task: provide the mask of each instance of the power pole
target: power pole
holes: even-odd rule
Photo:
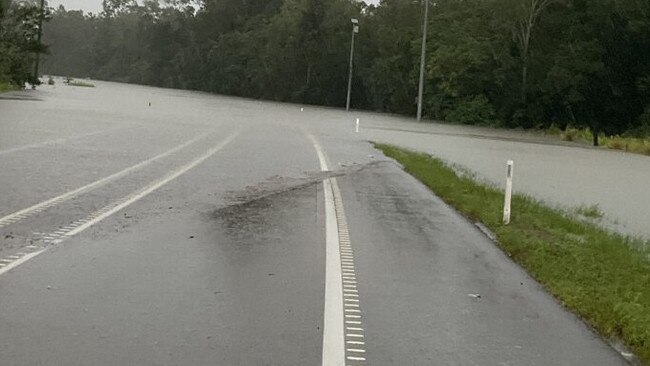
[[[43,19],[45,15],[44,12],[44,4],[45,0],[40,0],[40,11],[38,20],[38,24],[37,43],[40,48],[42,36]],[[34,82],[38,81],[39,75],[40,51],[41,50],[36,50],[36,57],[34,69]],[[34,90],[36,85],[33,84],[32,87]]]
[[[417,105],[417,121],[420,121],[422,116],[423,101],[424,81],[425,63],[426,45],[428,22],[428,4],[429,0],[424,0],[424,11],[423,32],[422,36],[421,57],[420,67],[419,82],[418,94]]]
[[[352,32],[351,45],[349,63],[349,70],[348,85],[347,92],[346,107],[346,111],[349,111],[350,107],[351,91],[352,84],[353,68],[354,43],[355,39],[355,34],[359,32],[358,20],[354,18],[351,19],[352,25]]]

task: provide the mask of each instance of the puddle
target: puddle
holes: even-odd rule
[[[306,172],[303,177],[298,178],[277,176],[272,176],[261,182],[254,185],[249,185],[242,190],[226,192],[225,198],[229,206],[234,205],[239,205],[281,193],[290,191],[320,183],[325,179],[335,177],[339,177],[360,172],[364,170],[381,166],[383,164],[393,164],[388,161],[378,161],[366,164],[356,164],[352,163],[340,164],[341,168],[333,171],[326,171]]]

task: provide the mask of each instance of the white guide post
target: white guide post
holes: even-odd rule
[[[513,171],[513,167],[514,163],[511,159],[507,163],[507,174],[506,178],[505,199],[504,206],[503,221],[506,225],[510,223],[511,215],[511,207],[512,189]]]

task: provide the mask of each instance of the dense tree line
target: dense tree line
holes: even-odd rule
[[[422,23],[422,0],[383,0],[376,6],[353,0],[147,0],[139,3],[132,0],[104,0],[102,13],[96,15],[57,8],[46,28],[46,43],[53,49],[46,66],[49,73],[199,90],[257,98],[337,106],[344,106],[351,30],[350,18],[358,18],[362,30],[357,36],[352,102],[353,107],[407,114],[415,113]],[[435,0],[430,9],[425,92],[425,114],[432,119],[516,127],[585,126],[602,133],[617,134],[650,123],[650,0]]]
[[[38,39],[38,33],[40,21],[47,21],[50,15],[48,11],[42,11],[39,4],[33,0],[14,1],[10,0],[0,0],[0,83],[10,83],[17,86],[22,85],[26,82],[37,84],[37,80],[34,76],[34,59],[37,54],[45,53],[47,49]]]

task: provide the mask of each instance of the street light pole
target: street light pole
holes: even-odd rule
[[[417,121],[420,121],[422,116],[423,99],[424,83],[425,62],[426,44],[427,35],[428,19],[428,0],[424,0],[424,11],[423,32],[422,36],[421,57],[420,67],[419,82],[418,94],[417,103]]]
[[[353,66],[354,44],[355,38],[355,34],[359,32],[358,20],[354,18],[351,19],[352,25],[352,30],[351,43],[349,63],[349,70],[348,85],[347,92],[346,107],[346,111],[349,111],[350,107],[351,91],[352,86]]]

